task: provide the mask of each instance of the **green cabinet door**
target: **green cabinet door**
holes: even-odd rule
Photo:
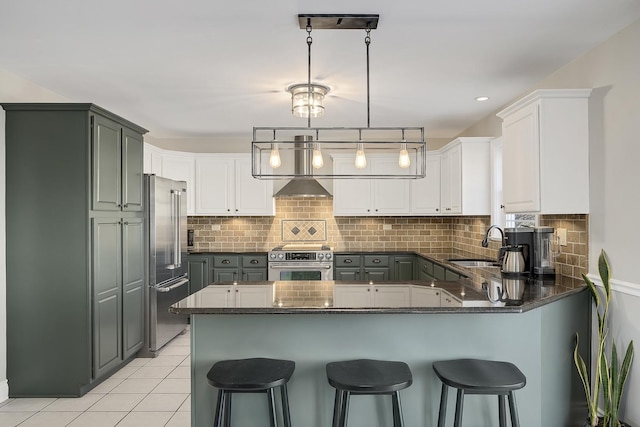
[[[98,379],[120,364],[122,360],[122,314],[121,233],[122,227],[119,218],[93,218],[92,223],[92,252],[93,320],[93,372],[94,378]]]
[[[93,131],[91,144],[92,154],[92,209],[100,211],[120,211],[122,202],[121,191],[121,126],[115,122],[95,114],[92,118]]]
[[[239,280],[239,268],[213,268],[213,281],[215,282],[230,281],[234,281]]]
[[[335,268],[334,273],[335,280],[342,281],[356,281],[360,280],[360,267],[354,268]]]
[[[385,281],[389,281],[390,271],[388,267],[364,267],[364,276],[363,280],[377,282]]]
[[[211,282],[209,278],[210,264],[210,256],[202,255],[188,255],[188,274],[190,290],[190,294],[198,291],[204,288]]]
[[[143,211],[143,138],[141,134],[127,128],[122,128],[122,207],[124,211]]]
[[[122,277],[123,287],[122,291],[123,299],[123,359],[127,360],[142,348],[144,336],[144,235],[143,218],[128,218],[123,220],[122,231]]]
[[[400,256],[394,256],[394,281],[406,281],[413,280],[414,276],[414,266],[415,256],[404,255]]]
[[[268,276],[267,275],[267,270],[262,268],[258,268],[250,269],[243,268],[242,275],[242,281],[266,281]]]

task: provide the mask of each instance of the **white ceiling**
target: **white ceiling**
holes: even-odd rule
[[[379,13],[379,27],[371,33],[371,126],[424,126],[427,138],[451,138],[520,94],[555,70],[584,53],[640,17],[640,0],[326,0],[322,1],[300,0],[115,0],[105,1],[67,0],[0,0],[0,67],[77,102],[93,102],[149,129],[152,139],[174,138],[218,141],[240,138],[250,143],[252,126],[306,126],[306,120],[292,117],[287,85],[307,82],[306,32],[297,26],[298,13]],[[366,126],[366,80],[364,30],[317,30],[312,33],[312,80],[332,87],[324,118],[312,121],[312,126]],[[482,104],[473,100],[482,94],[491,98]]]

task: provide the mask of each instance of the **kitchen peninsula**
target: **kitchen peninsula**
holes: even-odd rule
[[[589,294],[582,288],[564,282],[559,276],[555,285],[528,284],[521,304],[502,306],[488,304],[476,277],[453,282],[426,282],[384,283],[389,286],[402,286],[411,289],[437,289],[461,301],[458,307],[418,306],[337,308],[333,300],[335,288],[343,286],[375,287],[377,284],[324,281],[294,282],[230,282],[210,285],[172,307],[173,313],[191,315],[192,425],[197,427],[210,425],[214,413],[216,391],[207,383],[206,373],[217,360],[256,357],[286,358],[296,362],[296,370],[289,384],[289,395],[293,425],[317,427],[330,425],[335,391],[327,384],[324,365],[331,361],[361,358],[400,360],[410,364],[414,379],[413,385],[401,393],[405,422],[407,426],[436,425],[441,384],[431,369],[432,362],[443,359],[472,357],[510,361],[519,366],[527,378],[527,386],[516,393],[522,426],[571,425],[574,419],[571,413],[582,400],[579,380],[573,367],[572,353],[575,333],[589,336]],[[351,399],[351,412],[359,414],[350,418],[350,426],[374,427],[386,425],[391,409],[382,398],[369,396]],[[247,287],[262,288],[272,301],[272,305],[257,307],[221,307],[215,294],[222,290],[232,293]],[[260,425],[268,408],[263,395],[238,395],[234,420],[239,425]],[[495,398],[474,395],[465,401],[465,419],[475,419],[478,425],[497,425]],[[456,399],[450,399],[451,412]],[[586,345],[581,352],[589,353]]]

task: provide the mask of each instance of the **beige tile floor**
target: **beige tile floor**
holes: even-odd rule
[[[136,358],[87,394],[79,398],[13,398],[0,403],[0,427],[57,427],[61,426],[78,427],[190,427],[190,349],[189,332],[177,337],[162,349],[158,357],[152,359],[146,358]]]

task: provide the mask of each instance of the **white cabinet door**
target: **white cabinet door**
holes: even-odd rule
[[[502,131],[503,159],[503,204],[507,213],[538,212],[546,214],[576,214],[589,212],[589,122],[588,100],[591,89],[543,89],[534,91],[497,114],[503,120]]]
[[[462,306],[462,302],[447,292],[445,291],[441,291],[441,307],[460,307]]]
[[[191,215],[195,214],[195,200],[194,195],[196,194],[197,190],[195,183],[195,161],[192,154],[177,154],[172,151],[170,155],[166,153],[162,155],[162,171],[161,176],[170,179],[182,181],[186,181],[187,185],[187,213]]]
[[[539,136],[539,104],[535,103],[527,106],[505,119],[503,126],[503,202],[506,212],[536,212],[540,210],[539,175],[540,169]]]
[[[393,308],[397,307],[411,307],[411,290],[410,286],[400,285],[375,285],[373,291],[373,298],[372,307],[379,307]]]
[[[461,145],[456,145],[442,153],[441,158],[441,201],[442,213],[447,214],[458,214],[462,213],[461,187],[462,181],[461,159],[462,151]]]
[[[239,215],[251,215],[255,216],[260,215],[267,216],[271,216],[275,215],[275,205],[273,195],[273,181],[269,180],[260,180],[253,177],[252,172],[252,165],[250,155],[245,158],[235,160],[235,212]]]
[[[235,286],[234,293],[235,291],[235,307],[271,307],[273,304],[273,287],[268,285],[243,285],[241,286]]]
[[[334,216],[358,216],[371,214],[371,179],[338,179],[334,181],[334,192],[333,196]],[[333,165],[335,174],[354,174],[363,171],[356,168],[355,167],[353,158],[339,158],[337,157],[333,159]],[[372,166],[367,165],[366,171]]]
[[[147,143],[144,143],[144,151],[143,170],[145,174],[154,174],[162,177],[162,150]]]
[[[410,179],[372,179],[373,198],[372,203],[372,213],[375,215],[408,215],[410,211]],[[399,169],[397,156],[387,158],[378,158],[372,159],[372,163],[373,173],[377,175],[383,175],[392,173],[397,174]],[[406,171],[406,175],[410,173],[410,169],[401,169],[401,171]]]
[[[336,308],[356,308],[371,307],[372,302],[371,285],[334,285],[334,299],[333,306]]]
[[[197,186],[195,212],[199,215],[233,215],[235,211],[235,202],[234,197],[235,193],[234,182],[234,161],[227,159],[221,159],[214,157],[198,157],[196,160],[196,180]]]
[[[422,286],[413,286],[411,290],[411,307],[439,307],[441,304],[441,291],[439,288],[435,288]]]
[[[215,285],[213,286],[208,286],[203,289],[192,298],[200,298],[199,303],[204,306],[215,307],[234,307],[234,297],[231,286],[219,285]]]
[[[440,154],[428,154],[426,160],[426,173],[425,178],[421,179],[411,180],[410,184],[411,188],[411,214],[417,215],[432,214],[440,214],[441,183]]]

